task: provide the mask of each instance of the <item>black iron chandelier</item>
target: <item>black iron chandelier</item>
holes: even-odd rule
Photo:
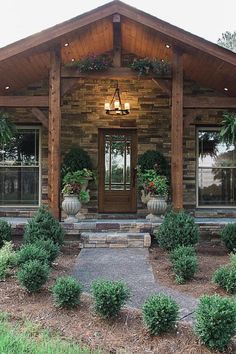
[[[130,106],[129,102],[124,102],[126,103],[122,104],[118,83],[118,81],[115,90],[115,91],[111,100],[110,103],[108,102],[105,103],[105,110],[106,114],[113,115],[128,115],[130,112]]]

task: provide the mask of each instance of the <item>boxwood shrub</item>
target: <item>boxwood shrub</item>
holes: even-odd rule
[[[147,328],[152,335],[158,335],[168,331],[175,327],[178,315],[179,308],[177,304],[173,299],[168,296],[161,294],[156,294],[158,295],[153,295],[146,300],[142,308],[142,314],[144,323]]]
[[[95,311],[103,317],[108,318],[117,315],[122,307],[130,297],[130,291],[123,281],[112,281],[101,279],[99,279],[92,283],[92,292],[94,303]]]
[[[58,244],[53,242],[53,241],[49,239],[45,240],[44,239],[40,239],[36,241],[35,241],[34,245],[39,248],[42,249],[44,249],[47,253],[48,260],[49,264],[53,263],[57,256],[58,256],[60,249],[59,245]]]
[[[59,307],[73,308],[77,306],[80,302],[80,296],[82,291],[82,287],[80,283],[74,278],[70,276],[63,276],[65,277],[60,277],[57,279],[52,291],[55,305]]]
[[[0,220],[0,247],[2,247],[5,241],[10,241],[12,235],[11,226],[8,222],[4,220]]]
[[[177,284],[181,284],[192,279],[197,269],[198,265],[197,257],[194,248],[189,246],[179,246],[170,253],[170,261],[171,259],[173,269],[175,273],[176,279]]]
[[[27,262],[22,264],[17,274],[17,277],[21,285],[26,288],[29,292],[33,293],[38,292],[48,279],[49,271],[49,266],[45,263],[43,263],[38,260],[31,260]]]
[[[221,297],[218,295],[205,295],[200,298],[200,302],[196,311],[196,325],[195,329],[197,334],[200,338],[203,343],[211,349],[223,351],[229,343],[231,339],[236,333],[236,304],[235,300],[228,298]]]
[[[236,256],[235,254],[233,255],[232,253],[231,258],[231,263],[227,265],[222,266],[217,269],[213,275],[212,281],[217,284],[228,292],[232,294],[236,292]]]
[[[28,223],[26,226],[24,234],[24,243],[33,243],[39,240],[39,239],[50,240],[59,245],[62,245],[64,241],[64,231],[60,224],[49,212],[46,207],[41,207]]]
[[[46,250],[34,244],[25,244],[27,245],[23,245],[19,251],[17,253],[17,261],[18,265],[20,265],[27,262],[31,260],[37,260],[41,262],[42,263],[48,263],[49,259],[49,255]]]
[[[171,210],[165,217],[163,222],[155,233],[158,242],[161,248],[168,250],[172,250],[181,245],[185,246],[189,246],[194,245],[198,242],[199,238],[199,231],[198,227],[195,223],[194,218],[188,213],[184,211],[176,212]]]
[[[220,235],[221,236],[221,240],[223,241],[225,245],[228,249],[230,251],[236,252],[236,223],[228,223],[230,224],[225,225]]]

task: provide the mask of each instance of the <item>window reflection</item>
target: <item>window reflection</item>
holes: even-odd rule
[[[130,190],[130,172],[131,158],[130,154],[131,150],[131,137],[124,135],[108,135],[108,133],[105,137],[105,190]]]
[[[39,128],[18,128],[18,132],[9,144],[2,146],[0,150],[0,205],[38,205],[39,201]]]
[[[198,198],[199,206],[235,206],[236,198],[235,184],[236,180],[235,176],[236,170],[235,145],[228,146],[220,141],[219,131],[199,130],[198,135],[199,150],[198,169]]]

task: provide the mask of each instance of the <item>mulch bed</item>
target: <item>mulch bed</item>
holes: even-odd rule
[[[150,250],[150,259],[154,274],[154,275],[159,282],[164,285],[179,291],[193,296],[198,297],[204,294],[212,295],[216,293],[220,295],[227,296],[226,292],[221,289],[216,285],[211,282],[212,276],[215,271],[219,266],[224,265],[230,262],[230,257],[226,248],[220,244],[214,245],[208,242],[201,242],[197,248],[197,252],[199,267],[192,281],[181,285],[176,284],[174,274],[171,268],[171,263],[169,260],[168,252],[164,251],[157,246],[155,243]]]
[[[50,293],[50,289],[57,277],[62,275],[69,274],[74,264],[79,253],[79,250],[76,244],[69,244],[62,247],[62,253],[58,258],[53,266],[49,280],[45,287],[40,293],[33,295],[29,294],[19,286],[14,273],[4,282],[0,282],[0,301],[1,311],[5,311],[11,315],[12,322],[18,322],[26,319],[40,325],[44,328],[48,328],[67,339],[71,339],[88,346],[92,349],[98,348],[102,349],[104,353],[152,353],[165,354],[174,353],[190,354],[212,353],[208,349],[201,345],[188,324],[181,324],[173,333],[159,337],[151,337],[143,325],[140,311],[126,308],[115,319],[109,320],[103,320],[97,315],[93,311],[91,299],[88,295],[83,295],[80,306],[74,310],[65,310],[54,308],[52,298]],[[155,247],[151,252],[151,257],[153,265],[158,258],[158,264],[163,264],[158,269],[158,274],[164,272],[166,277],[172,274],[167,263],[165,254]],[[207,260],[202,253],[203,260],[202,266],[207,265]],[[223,255],[221,260],[228,260],[227,256]],[[170,281],[171,286],[175,287],[174,282]],[[181,285],[181,290],[186,291]],[[200,272],[198,276],[203,277]],[[163,273],[161,279],[165,278]],[[190,285],[188,291],[191,293]]]

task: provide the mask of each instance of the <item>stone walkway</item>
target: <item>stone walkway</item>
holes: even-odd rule
[[[152,294],[156,293],[160,293],[168,294],[178,302],[180,306],[180,318],[181,318],[193,312],[197,304],[197,300],[193,297],[166,287],[158,283],[154,278],[153,272],[148,260],[148,249],[105,249],[99,248],[97,249],[82,249],[78,258],[78,260],[73,270],[73,275],[80,280],[84,287],[84,291],[89,292],[90,290],[91,283],[98,278],[102,278],[112,280],[123,280],[130,288],[132,293],[132,297],[129,302],[128,305],[132,307],[136,307],[140,308],[143,304],[146,298]],[[184,321],[193,322],[193,316],[191,315],[184,318]]]

